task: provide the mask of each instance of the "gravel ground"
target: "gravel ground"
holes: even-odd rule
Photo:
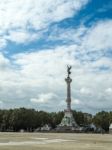
[[[0,150],[112,150],[112,135],[106,134],[86,134],[68,133],[2,133],[4,132],[0,133]]]

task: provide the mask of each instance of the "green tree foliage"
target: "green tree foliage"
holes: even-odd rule
[[[36,118],[35,120],[36,116],[36,112],[32,109],[29,109],[21,108],[19,109],[14,109],[11,116],[10,121],[10,125],[14,131],[17,131],[21,129],[24,129],[29,131],[36,127],[35,124],[36,126]]]
[[[87,113],[84,113],[80,111],[79,112],[73,111],[73,115],[78,125],[87,125],[91,123],[92,123],[92,115]]]
[[[51,119],[52,120],[51,123],[53,128],[55,128],[57,124],[58,125],[59,125],[64,115],[64,112],[62,111],[58,112],[57,113],[55,112],[50,113]]]
[[[1,125],[0,125],[2,130],[5,131],[8,129],[10,129],[10,121],[11,115],[13,110],[11,109],[9,110],[3,110],[2,113],[2,120]]]
[[[93,121],[96,125],[101,127],[106,131],[110,130],[109,129],[110,122],[112,121],[111,118],[112,120],[112,113],[110,112],[111,113],[103,111],[101,112],[99,112],[94,116]]]
[[[0,111],[0,131],[18,131],[22,129],[26,130],[27,131],[32,131],[39,127],[40,127],[46,124],[50,124],[54,129],[57,125],[59,125],[64,115],[64,113],[63,111],[57,112],[52,112],[50,113],[42,111],[37,111],[33,109],[19,108],[15,108],[17,109],[1,110]],[[93,123],[99,127],[101,127],[106,131],[108,131],[110,123],[112,123],[112,112],[107,112],[103,111],[98,113],[92,118],[92,115],[87,113],[84,113],[80,111],[79,112],[75,111],[73,111],[73,115],[78,125],[87,125],[93,122]]]

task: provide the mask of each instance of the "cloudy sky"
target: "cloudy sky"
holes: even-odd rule
[[[19,107],[34,108],[38,110],[53,111],[60,111],[66,109],[66,86],[65,79],[67,75],[66,68],[67,64],[72,65],[72,72],[71,76],[72,80],[72,109],[85,112],[94,113],[103,110],[109,111],[112,110],[112,0],[0,0],[0,108],[12,108]]]

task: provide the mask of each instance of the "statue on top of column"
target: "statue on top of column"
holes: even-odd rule
[[[68,79],[70,75],[71,73],[70,69],[71,71],[72,66],[68,65],[67,66],[68,77]]]

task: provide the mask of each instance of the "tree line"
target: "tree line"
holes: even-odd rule
[[[45,126],[43,125],[48,124],[52,126],[52,128],[56,128],[57,125],[59,125],[64,115],[64,113],[63,111],[57,112],[52,112],[38,111],[33,109],[21,108],[15,108],[17,109],[1,110],[0,111],[0,131],[19,131],[22,129],[28,131],[33,131],[40,127]],[[112,112],[108,112],[104,111],[96,113],[96,115],[92,116],[91,114],[80,112],[82,111],[73,111],[73,115],[77,124],[81,126],[85,126],[89,124],[94,123],[97,127],[101,127],[103,129],[108,132],[110,123],[112,123]]]

